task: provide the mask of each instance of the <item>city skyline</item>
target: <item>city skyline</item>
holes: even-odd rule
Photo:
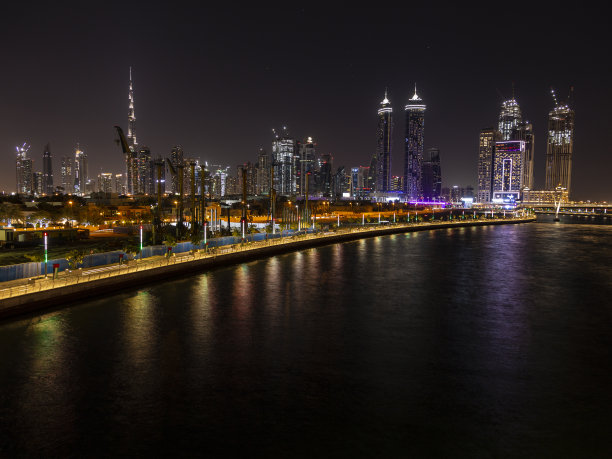
[[[441,39],[457,29],[447,16],[440,17],[439,28],[445,32],[439,39],[425,39],[414,44],[413,63],[402,65],[399,45],[381,51],[389,65],[374,72],[369,44],[333,11],[329,18],[322,18],[317,30],[333,35],[326,38],[335,49],[348,41],[339,33],[331,32],[334,20],[342,31],[352,30],[350,37],[356,44],[334,60],[322,47],[323,37],[308,45],[294,37],[286,44],[273,42],[286,51],[293,45],[297,53],[279,52],[255,65],[256,58],[246,56],[251,49],[258,58],[272,38],[264,31],[248,46],[240,41],[250,29],[241,15],[233,19],[221,13],[234,32],[225,44],[238,53],[235,59],[214,52],[218,41],[212,40],[209,49],[199,50],[188,38],[205,38],[179,10],[169,10],[169,15],[186,20],[182,38],[189,45],[180,56],[173,58],[169,52],[181,43],[173,40],[154,57],[141,38],[112,58],[98,44],[78,66],[74,63],[47,76],[44,87],[37,72],[2,77],[3,85],[12,89],[1,117],[7,120],[0,129],[3,190],[10,191],[14,188],[15,146],[28,142],[35,172],[42,170],[42,151],[49,142],[54,156],[54,176],[59,177],[60,157],[72,155],[77,141],[88,155],[90,179],[102,172],[124,173],[122,150],[114,144],[113,124],[127,128],[126,109],[127,70],[132,65],[138,113],[138,144],[149,146],[152,156],[169,156],[172,146],[182,144],[186,156],[233,166],[249,161],[255,162],[260,147],[270,150],[270,127],[289,125],[296,140],[311,136],[318,142],[317,153],[333,155],[335,164],[347,167],[367,166],[376,148],[374,107],[378,106],[382,89],[389,87],[389,98],[396,107],[403,107],[411,95],[414,80],[419,83],[419,95],[428,102],[426,148],[440,148],[444,185],[477,186],[478,133],[496,117],[501,102],[510,96],[512,83],[523,114],[528,114],[535,133],[534,188],[544,188],[547,118],[554,105],[548,89],[554,85],[562,94],[572,83],[576,89],[576,130],[572,172],[572,186],[574,199],[611,199],[604,173],[610,161],[605,142],[601,91],[611,90],[600,83],[604,64],[593,59],[601,43],[594,40],[582,55],[554,49],[550,52],[571,58],[572,64],[543,66],[536,72],[524,72],[514,69],[484,78],[477,74],[480,67],[441,77],[434,66],[426,71],[422,67],[443,57],[450,68],[460,61],[450,53],[457,47]],[[57,31],[46,44],[33,48],[33,54],[45,61],[41,51],[68,41],[70,46],[53,57],[62,63],[84,47]],[[402,129],[395,129],[391,175],[402,175]],[[285,64],[293,67],[309,59],[316,61],[317,70],[305,70],[303,76],[290,76],[279,70]],[[283,11],[300,22],[309,19],[317,11],[289,10]],[[458,36],[457,42],[466,50],[474,50],[470,30]],[[544,30],[531,40],[533,52],[545,50]],[[20,62],[18,50],[33,43],[17,43],[13,38],[12,59]],[[162,21],[158,15],[143,11],[138,20]],[[363,25],[368,23],[364,14],[357,10],[349,15]],[[383,26],[378,20],[371,20],[368,37]],[[539,25],[544,18],[536,13],[528,22]],[[424,25],[436,19],[430,14],[424,14]],[[569,47],[579,48],[582,43],[578,37]],[[28,35],[41,34],[28,24]],[[88,13],[84,10],[70,13],[74,16]],[[402,113],[395,126],[403,125]],[[118,20],[116,27],[124,27],[123,20]],[[41,26],[42,17],[32,22]]]

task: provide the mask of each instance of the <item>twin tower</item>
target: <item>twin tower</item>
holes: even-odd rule
[[[407,200],[416,201],[423,199],[424,194],[422,176],[422,168],[424,148],[424,118],[426,106],[418,95],[415,84],[415,93],[405,106],[405,147],[404,164],[401,187],[401,191],[405,194]],[[375,191],[380,194],[398,190],[391,185],[391,160],[393,125],[393,110],[386,91],[378,112],[377,149],[376,152]]]

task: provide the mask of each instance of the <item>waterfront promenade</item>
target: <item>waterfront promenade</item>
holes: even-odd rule
[[[333,231],[297,235],[257,242],[218,247],[213,249],[193,251],[168,257],[160,256],[86,269],[81,269],[60,273],[57,279],[50,277],[8,282],[0,285],[0,318],[33,311],[50,306],[61,306],[73,301],[96,295],[111,293],[117,290],[196,271],[201,271],[219,266],[244,262],[255,259],[332,243],[343,242],[362,238],[399,233],[458,227],[524,223],[534,221],[536,217],[522,217],[518,218],[496,218],[480,220],[464,220],[411,223],[402,223],[379,226],[341,227]]]

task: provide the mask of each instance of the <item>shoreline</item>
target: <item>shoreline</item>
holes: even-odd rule
[[[53,307],[61,307],[79,300],[112,293],[157,281],[175,278],[182,274],[191,274],[207,270],[315,247],[366,238],[393,234],[449,228],[526,223],[536,221],[535,217],[487,220],[410,224],[399,224],[381,227],[359,227],[327,233],[298,236],[252,243],[242,246],[223,246],[213,253],[200,252],[167,258],[163,257],[154,257],[145,262],[111,266],[101,269],[88,271],[82,275],[79,273],[56,280],[43,279],[33,284],[14,289],[5,289],[5,293],[0,302],[0,320]]]

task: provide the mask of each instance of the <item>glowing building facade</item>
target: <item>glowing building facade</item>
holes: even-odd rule
[[[285,126],[281,135],[275,133],[275,139],[272,144],[272,154],[274,170],[274,187],[278,195],[290,196],[296,194],[297,189],[296,178],[296,160],[297,158],[294,139],[290,138]]]
[[[28,156],[30,146],[25,143],[21,146],[17,146],[16,149],[17,154],[16,157],[16,190],[18,194],[31,194],[33,187],[33,167],[32,160]]]
[[[566,194],[570,195],[571,177],[574,131],[574,110],[570,108],[568,104],[558,104],[555,108],[549,112],[548,121],[548,134],[546,158],[546,163],[545,190],[565,189]]]
[[[391,165],[392,145],[393,123],[393,110],[387,95],[387,91],[385,91],[385,96],[381,103],[377,113],[378,115],[377,142],[377,148],[376,153],[377,159],[376,168],[377,166],[376,179],[376,191],[381,192],[389,192],[391,187],[390,183]]]
[[[495,143],[495,148],[493,156],[492,185],[492,197],[491,202],[498,204],[512,204],[521,200],[523,171],[524,166],[523,161],[525,150],[525,141],[500,141]]]
[[[481,131],[479,138],[479,151],[478,174],[478,184],[477,201],[481,203],[487,203],[491,202],[492,196],[492,181],[493,155],[495,147],[495,143],[501,139],[501,135],[499,131],[493,128],[486,128]]]
[[[403,183],[404,192],[407,200],[420,200],[423,194],[422,189],[421,173],[424,148],[424,117],[426,106],[417,94],[415,84],[415,92],[413,96],[405,107],[406,122],[405,131],[405,149]]]
[[[52,159],[50,148],[50,144],[47,144],[43,153],[43,161],[42,184],[42,193],[48,195],[52,195],[54,192],[53,174]]]

